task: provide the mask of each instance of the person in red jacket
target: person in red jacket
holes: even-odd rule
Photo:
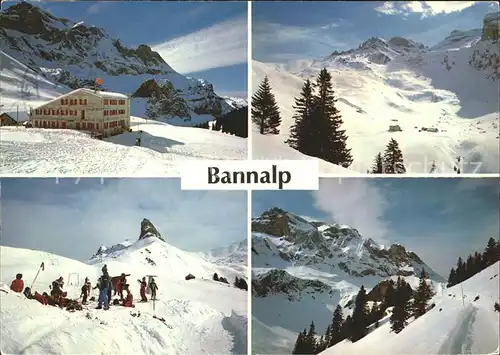
[[[130,291],[128,287],[129,285],[126,284],[122,287],[126,290],[127,294],[126,297],[123,301],[123,303],[122,303],[124,307],[135,307],[135,305],[133,305],[133,296]]]
[[[33,298],[39,302],[44,305],[48,305],[48,300],[45,298],[40,294],[39,294],[36,290],[34,295]]]
[[[147,302],[146,291],[147,286],[146,277],[143,277],[142,282],[141,280],[137,280],[141,285],[140,292],[141,298],[141,302]]]
[[[20,273],[16,275],[16,279],[12,281],[10,289],[15,292],[22,293],[24,289],[24,281],[22,280],[22,276],[24,276]]]

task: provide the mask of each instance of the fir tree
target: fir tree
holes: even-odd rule
[[[330,346],[331,346],[331,337],[332,333],[331,329],[331,325],[328,325],[324,335],[324,339],[326,346],[326,348]]]
[[[319,74],[316,82],[314,86],[317,91],[314,102],[315,107],[312,115],[316,126],[315,128],[318,133],[316,143],[319,154],[314,156],[319,158],[346,168],[352,164],[351,150],[347,148],[346,142],[348,138],[344,130],[340,129],[343,123],[339,110],[335,107],[337,100],[334,95],[331,75],[326,69],[322,69]]]
[[[384,174],[383,159],[381,152],[380,154],[379,152],[375,158],[374,163],[372,168],[371,173],[376,174]]]
[[[260,85],[257,91],[252,98],[252,119],[258,126],[261,134],[279,134],[279,127],[281,123],[281,118],[278,106],[276,102],[274,94],[272,92],[268,77],[266,76]]]
[[[488,241],[487,245],[483,254],[483,260],[485,265],[483,266],[487,267],[494,264],[495,263],[500,259],[500,255],[499,246],[497,242],[492,236]]]
[[[351,333],[351,341],[355,342],[363,337],[367,334],[367,323],[369,311],[367,305],[367,297],[365,289],[363,285],[362,285],[356,297],[355,306],[353,313],[352,320],[353,321]]]
[[[295,98],[295,105],[293,106],[295,113],[293,117],[295,121],[291,128],[289,138],[284,142],[291,147],[307,155],[314,156],[318,155],[320,153],[316,150],[318,133],[313,120],[314,102],[314,98],[312,84],[308,78],[303,85],[300,97]]]
[[[409,303],[410,295],[408,295],[408,290],[406,282],[399,276],[396,285],[396,291],[395,304],[390,319],[391,328],[395,333],[399,333],[407,324],[407,320],[409,316]]]
[[[402,151],[400,150],[398,142],[392,138],[391,139],[388,144],[384,153],[383,165],[384,167],[384,173],[389,174],[405,174],[406,170],[404,163]]]
[[[316,333],[314,321],[312,321],[310,325],[309,330],[306,337],[306,342],[305,342],[307,346],[307,352],[303,353],[305,354],[315,354],[316,349],[317,345],[316,337]]]
[[[352,318],[349,314],[346,318],[342,327],[341,333],[342,335],[342,339],[349,339],[350,341],[352,330],[352,325],[353,323]]]
[[[466,261],[466,279],[470,278],[471,277],[475,274],[474,269],[474,260],[472,255],[470,253]]]
[[[483,261],[481,253],[480,253],[476,251],[473,258],[474,258],[474,274],[478,273],[479,272],[483,269]]]
[[[457,277],[456,272],[454,268],[452,268],[449,275],[448,280],[448,282],[447,287],[451,287],[457,284]]]
[[[344,322],[342,309],[340,305],[337,305],[337,306],[334,312],[332,322],[330,326],[330,341],[329,346],[332,346],[336,344],[345,338],[343,334],[342,333],[342,329],[344,325]]]
[[[466,272],[465,267],[465,263],[464,263],[462,258],[460,256],[457,262],[456,274],[457,284],[460,283],[465,280],[465,276]]]
[[[296,342],[292,353],[295,354],[300,354],[298,355],[307,354],[308,349],[306,341],[307,335],[306,329],[304,329],[303,332],[299,333]]]
[[[434,294],[430,284],[427,283],[428,274],[426,272],[423,268],[420,275],[419,285],[415,293],[413,305],[415,318],[425,314],[428,303],[430,301]]]

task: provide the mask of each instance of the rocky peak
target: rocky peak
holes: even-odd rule
[[[417,43],[404,37],[396,36],[397,37],[392,37],[389,41],[389,43],[395,46],[400,47],[407,49],[417,48],[419,49],[423,49],[424,45],[420,43]]]
[[[141,221],[141,226],[140,235],[138,240],[142,240],[147,238],[154,237],[159,239],[163,241],[165,241],[154,225],[153,225],[151,221],[145,218]]]
[[[309,293],[320,292],[332,292],[331,288],[319,280],[305,280],[293,276],[284,270],[274,269],[262,275],[259,275],[256,279],[252,280],[252,294],[257,297],[265,297],[271,294],[277,294],[282,293],[287,295],[290,301],[300,299],[300,294],[310,288]]]
[[[360,45],[358,49],[373,49],[386,48],[388,47],[388,43],[384,39],[377,37],[371,37]]]

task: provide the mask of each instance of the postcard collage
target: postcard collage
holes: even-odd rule
[[[500,7],[498,1],[175,1],[1,0],[0,13],[0,354],[239,355],[425,355],[500,354]]]

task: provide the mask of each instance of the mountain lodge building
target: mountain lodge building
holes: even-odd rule
[[[119,134],[130,130],[130,99],[124,94],[94,90],[85,88],[80,88],[61,96],[31,110],[30,119],[32,126],[36,128],[73,129],[88,132],[95,135],[102,135],[102,137],[107,137]]]

